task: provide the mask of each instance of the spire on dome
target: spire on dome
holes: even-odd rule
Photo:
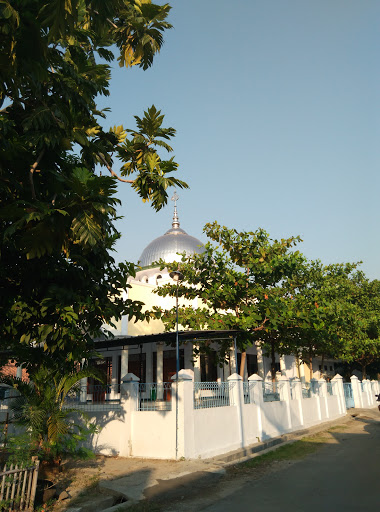
[[[171,197],[171,200],[174,201],[174,212],[173,217],[172,228],[175,229],[180,227],[180,225],[177,212],[177,202],[179,198],[178,194],[177,193],[175,189],[172,199]]]

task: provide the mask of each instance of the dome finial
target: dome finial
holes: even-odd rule
[[[175,190],[171,200],[174,201],[174,213],[173,217],[172,228],[179,228],[180,226],[180,225],[177,213],[177,202],[179,198],[178,194],[177,194],[176,190]]]

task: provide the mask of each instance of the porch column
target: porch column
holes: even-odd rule
[[[232,348],[230,354],[230,376],[236,373],[236,361],[235,352],[234,348]]]
[[[108,395],[109,393],[109,398],[112,400],[116,398],[116,395],[119,381],[121,382],[120,376],[117,375],[118,361],[118,354],[113,354],[112,357],[112,365],[111,384],[111,388],[106,390]]]
[[[86,403],[87,401],[87,383],[88,379],[89,378],[85,377],[80,380],[80,396],[79,394],[80,402],[82,403]]]
[[[157,344],[156,342],[157,354],[157,359],[156,357],[157,363],[156,373],[157,379],[157,399],[162,400],[163,398],[163,385],[162,387],[163,379],[163,359],[164,343],[162,342],[158,342]]]
[[[121,350],[121,369],[120,382],[123,380],[124,376],[128,374],[128,362],[129,348],[127,347]]]
[[[223,365],[223,381],[227,381],[227,379],[231,374],[230,369],[230,365],[229,367],[228,360],[226,364],[225,362]]]
[[[257,344],[256,343],[257,353],[257,360],[258,370],[258,374],[263,380],[265,377],[264,372],[264,368],[263,355],[262,348]]]
[[[198,356],[193,355],[194,367],[194,382],[200,382],[201,380],[201,369],[200,354],[196,355]]]
[[[188,369],[192,370],[193,369],[192,356],[192,345],[191,343],[187,343],[183,345],[184,351],[184,369]]]
[[[286,376],[286,369],[285,356],[283,355],[281,356],[280,357],[280,371],[282,376]]]
[[[306,382],[305,373],[305,365],[301,360],[299,365],[300,379],[303,384],[304,383]]]

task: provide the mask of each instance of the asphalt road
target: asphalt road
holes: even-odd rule
[[[380,511],[380,413],[376,409],[363,411],[355,420],[350,422],[341,430],[332,431],[333,439],[313,454],[300,461],[289,464],[279,464],[280,469],[271,471],[259,478],[251,476],[238,477],[219,486],[211,487],[198,495],[195,488],[193,499],[189,499],[169,505],[166,509],[175,512],[189,511],[226,512],[249,511],[262,512],[352,512]]]

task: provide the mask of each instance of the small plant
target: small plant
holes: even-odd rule
[[[39,506],[34,509],[35,511],[36,512],[52,512],[55,504],[56,500],[53,499],[48,501],[42,505]]]
[[[77,389],[82,378],[90,376],[98,377],[93,370],[89,369],[63,374],[45,367],[40,367],[31,377],[32,381],[28,383],[10,376],[1,380],[13,386],[18,392],[18,396],[12,399],[9,406],[13,415],[13,421],[18,425],[24,428],[24,434],[9,441],[11,455],[15,461],[19,458],[30,457],[35,454],[43,461],[59,463],[64,455],[85,458],[93,456],[91,451],[82,446],[82,442],[86,440],[88,436],[98,432],[96,425],[90,423],[84,412],[76,409],[67,407],[65,401],[68,394]]]

